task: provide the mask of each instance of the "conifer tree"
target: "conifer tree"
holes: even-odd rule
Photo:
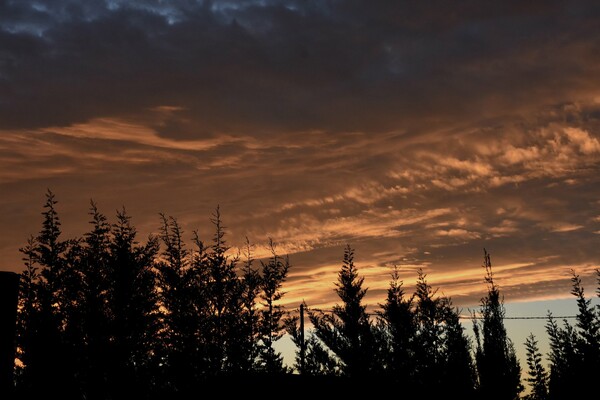
[[[567,320],[563,320],[563,328],[559,327],[551,313],[549,313],[546,328],[550,342],[550,352],[549,356],[550,362],[549,398],[553,400],[557,400],[567,398],[571,396],[577,382],[577,374],[579,361],[579,357],[577,353],[577,335],[573,326],[569,324]]]
[[[526,398],[526,400],[548,400],[548,375],[542,363],[542,355],[539,349],[537,340],[533,334],[530,334],[527,338],[525,344],[527,355],[528,375],[530,376],[526,379],[531,387],[531,393]]]
[[[385,332],[387,347],[384,351],[386,369],[386,373],[394,382],[407,384],[412,382],[414,378],[415,361],[414,352],[414,341],[416,333],[416,323],[413,308],[413,302],[414,296],[406,298],[403,286],[403,281],[400,280],[399,270],[396,266],[392,274],[392,279],[388,288],[386,302],[379,306],[383,309],[378,314],[379,316],[381,329]]]
[[[486,273],[485,280],[488,286],[488,293],[481,301],[482,320],[480,325],[479,321],[475,321],[474,332],[477,340],[476,361],[477,370],[479,375],[479,384],[480,396],[492,400],[513,400],[518,399],[520,393],[523,389],[520,380],[521,369],[515,353],[514,346],[507,335],[504,323],[505,312],[499,289],[494,281],[489,253],[484,249],[484,266]]]
[[[598,316],[595,309],[591,305],[591,299],[586,298],[580,277],[572,269],[571,276],[572,287],[571,294],[575,296],[577,300],[578,311],[577,318],[577,327],[581,336],[580,344],[581,348],[581,353],[585,355],[585,359],[591,363],[588,367],[593,368],[593,363],[600,361],[600,325]]]
[[[417,282],[415,290],[415,315],[416,329],[414,341],[415,341],[415,355],[416,359],[415,372],[415,383],[419,387],[437,392],[443,372],[443,326],[441,322],[440,307],[440,299],[435,297],[437,290],[433,290],[426,280],[426,276],[423,271],[419,268]]]
[[[444,328],[444,346],[443,373],[441,383],[441,391],[443,392],[452,387],[452,393],[458,398],[467,400],[475,398],[476,392],[476,374],[471,353],[471,344],[460,321],[460,314],[459,310],[452,306],[451,298],[441,297],[440,302],[442,323]]]
[[[436,296],[436,291],[429,284],[423,271],[419,269],[417,283],[415,291],[415,316],[416,328],[414,340],[415,352],[415,371],[414,382],[418,390],[427,390],[432,397],[442,396],[451,386],[453,395],[463,399],[473,398],[475,387],[475,376],[470,351],[470,345],[459,319],[458,311],[453,307],[450,299],[444,296]]]
[[[145,244],[138,244],[136,230],[131,223],[131,219],[124,209],[117,213],[117,221],[112,227],[111,256],[109,265],[110,287],[108,291],[108,300],[111,317],[111,355],[113,362],[111,378],[114,392],[121,391],[123,397],[144,390],[150,390],[148,376],[154,373],[157,338],[159,326],[158,299],[156,288],[156,276],[154,268],[154,261],[159,249],[158,239],[151,236]]]
[[[338,280],[336,284],[336,292],[341,300],[343,305],[334,305],[332,314],[319,313],[308,310],[309,318],[314,327],[316,336],[322,341],[325,346],[337,356],[342,364],[341,370],[344,375],[351,377],[362,377],[373,375],[380,367],[377,362],[375,336],[366,311],[366,307],[362,302],[367,290],[362,287],[364,278],[360,277],[354,263],[354,250],[348,245],[344,252],[343,265],[338,274]]]
[[[79,277],[79,292],[78,309],[72,311],[79,314],[80,324],[78,332],[80,337],[72,350],[80,355],[78,369],[81,391],[92,399],[104,399],[106,395],[109,371],[112,367],[109,356],[110,342],[109,332],[110,320],[108,305],[110,246],[110,225],[104,215],[99,211],[95,202],[91,201],[89,210],[91,230],[85,234],[83,239],[79,240],[69,256],[69,264]]]
[[[64,282],[66,261],[65,256],[68,250],[69,242],[61,240],[61,224],[56,207],[57,201],[54,194],[48,189],[44,206],[42,229],[36,239],[36,244],[32,255],[39,267],[39,278],[36,286],[39,305],[39,311],[36,317],[35,348],[35,365],[32,369],[37,369],[35,376],[35,388],[42,393],[48,393],[59,394],[66,393],[73,387],[71,367],[74,361],[69,358],[73,355],[66,346],[64,332],[66,321],[65,307],[66,303]]]
[[[600,318],[594,307],[591,306],[591,299],[586,299],[580,278],[575,272],[571,270],[572,293],[576,298],[578,309],[576,326],[572,326],[565,320],[561,329],[557,324],[550,313],[546,327],[550,340],[551,351],[550,356],[551,365],[550,370],[549,395],[550,399],[559,399],[568,396],[577,396],[582,397],[595,390],[595,380],[596,372],[600,367]]]
[[[259,322],[260,316],[257,305],[261,283],[261,276],[259,270],[253,266],[254,262],[253,251],[254,246],[250,242],[247,236],[243,252],[245,259],[241,272],[242,282],[242,296],[241,300],[242,306],[239,329],[240,343],[240,355],[238,364],[241,371],[254,371],[259,368],[256,366],[259,355],[259,341],[260,331]]]
[[[39,327],[40,307],[38,295],[39,274],[35,259],[35,250],[37,246],[35,237],[31,236],[28,240],[27,245],[19,249],[22,254],[25,268],[20,277],[19,300],[17,323],[17,357],[19,361],[15,371],[18,393],[24,397],[30,396],[38,382],[39,364],[38,359],[42,354],[37,350],[40,344]]]
[[[260,296],[263,308],[260,313],[260,324],[259,322],[261,344],[259,356],[262,370],[269,375],[274,375],[283,373],[287,371],[283,364],[283,358],[281,354],[276,352],[273,346],[275,342],[281,338],[285,332],[285,327],[282,320],[284,313],[283,307],[276,303],[282,298],[284,294],[281,290],[282,285],[286,278],[290,267],[288,258],[283,259],[276,253],[274,244],[271,238],[269,240],[269,248],[271,256],[267,263],[262,262],[262,274],[260,282]]]
[[[313,331],[309,332],[308,335],[302,335],[298,326],[299,317],[295,315],[288,315],[284,321],[286,329],[296,347],[294,369],[303,375],[312,376],[336,376],[341,374],[339,362],[322,343]],[[302,362],[301,349],[304,345],[304,362]],[[308,309],[304,303],[305,310],[309,310]],[[302,341],[302,336],[304,336],[304,344]]]
[[[203,285],[206,289],[206,299],[208,308],[206,325],[204,325],[206,344],[208,368],[207,373],[214,375],[228,374],[237,369],[237,362],[240,353],[239,348],[241,339],[238,334],[237,329],[241,322],[238,317],[242,308],[241,300],[242,296],[242,287],[236,273],[237,259],[229,257],[226,253],[229,249],[225,240],[225,228],[222,223],[219,206],[210,220],[216,229],[213,238],[213,244],[206,256],[205,264],[202,268],[201,276],[206,280]]]
[[[195,368],[197,341],[196,337],[198,316],[194,306],[196,293],[194,271],[191,267],[190,256],[182,237],[183,231],[177,220],[173,217],[167,217],[161,213],[161,220],[160,237],[164,245],[161,262],[157,263],[158,275],[159,299],[162,306],[163,324],[161,339],[162,360],[166,374],[167,385],[178,391],[185,391],[195,378]]]

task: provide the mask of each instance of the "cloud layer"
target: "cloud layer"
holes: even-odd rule
[[[67,236],[84,233],[88,199],[93,197],[108,214],[125,203],[142,234],[157,232],[158,211],[177,216],[189,234],[194,228],[209,237],[208,214],[220,203],[233,245],[241,244],[246,235],[260,245],[271,235],[293,262],[287,300],[326,305],[335,299],[332,290],[344,243],[357,248],[357,263],[367,279],[372,304],[382,300],[392,264],[400,265],[408,285],[414,281],[416,267],[422,269],[460,304],[475,304],[485,289],[480,268],[482,247],[489,248],[508,299],[568,297],[568,267],[575,267],[592,286],[590,277],[600,258],[600,191],[598,183],[600,156],[600,8],[594,2],[527,4],[520,2],[448,2],[261,1],[83,2],[63,0],[51,3],[0,0],[0,248],[4,268],[20,270],[18,248],[39,226],[44,189],[51,187],[57,194]]]

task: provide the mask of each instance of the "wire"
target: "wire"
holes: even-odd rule
[[[502,319],[509,320],[546,320],[550,317],[546,315],[547,316],[506,316]],[[312,308],[306,307],[305,310],[308,311],[314,311],[322,313],[329,314],[333,313],[334,309],[328,309]],[[578,317],[574,315],[558,316],[551,315],[551,318],[555,320],[571,319],[575,319]],[[459,315],[459,319],[464,319],[475,320],[483,318],[479,316],[465,315]],[[299,314],[299,309],[298,308],[287,311],[290,313]],[[374,312],[370,312],[365,314],[369,316],[376,316],[380,314]]]

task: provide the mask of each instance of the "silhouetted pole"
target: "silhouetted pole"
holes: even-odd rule
[[[12,272],[0,271],[0,393],[4,399],[4,395],[9,394],[5,397],[11,398],[14,390],[14,382],[13,377],[15,354],[15,346],[16,324],[18,297],[19,275]]]
[[[304,375],[305,359],[305,348],[304,325],[304,304],[301,304],[300,307],[300,373]]]

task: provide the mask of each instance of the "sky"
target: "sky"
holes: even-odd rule
[[[596,1],[453,1],[189,1],[0,1],[0,270],[23,270],[19,248],[40,229],[46,189],[56,193],[65,239],[86,233],[90,198],[111,218],[125,205],[142,238],[159,231],[159,212],[176,217],[190,240],[195,229],[207,241],[214,233],[208,219],[218,204],[234,250],[248,237],[256,246],[256,256],[266,256],[268,237],[274,238],[279,254],[289,254],[291,265],[284,302],[294,308],[303,300],[312,307],[328,307],[338,301],[333,290],[346,243],[356,249],[355,261],[369,291],[365,300],[373,307],[384,300],[393,266],[397,265],[409,293],[421,267],[431,283],[461,307],[475,307],[486,290],[482,265],[484,247],[491,253],[495,277],[508,304],[531,304],[570,298],[570,268],[580,275],[590,297],[596,288],[594,270],[600,266],[600,4]],[[516,306],[514,314],[533,310]]]

